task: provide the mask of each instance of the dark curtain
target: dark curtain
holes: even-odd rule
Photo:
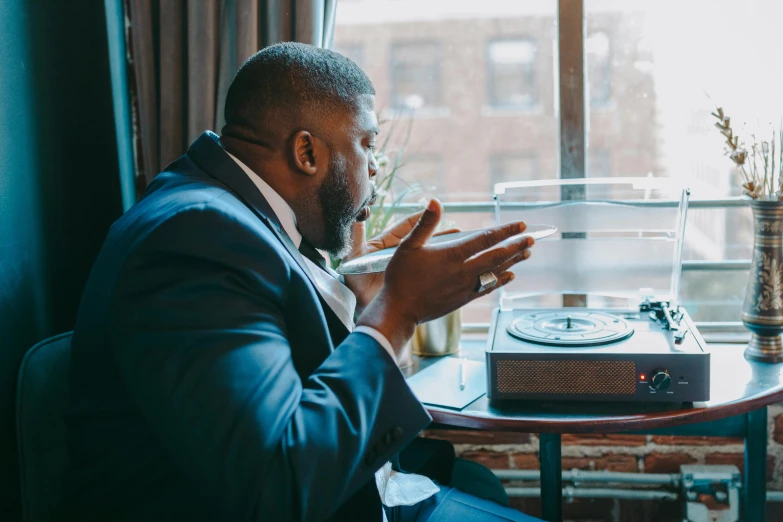
[[[137,194],[141,193],[149,181],[169,163],[181,155],[200,133],[208,129],[218,132],[223,125],[223,104],[228,87],[236,71],[245,59],[264,46],[283,41],[300,41],[322,47],[331,47],[337,0],[125,0],[129,24],[126,35],[129,52],[129,77],[133,95]]]

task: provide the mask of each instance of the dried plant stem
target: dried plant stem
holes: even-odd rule
[[[769,148],[767,142],[762,141],[761,146],[761,159],[763,162],[764,169],[763,186],[766,190],[771,187],[771,183],[769,167]]]
[[[748,158],[748,152],[740,142],[739,137],[734,135],[730,118],[726,116],[722,108],[716,106],[716,111],[711,114],[718,120],[715,125],[726,140],[729,156],[742,175],[743,179],[742,186],[746,195],[756,198],[767,189],[766,168],[764,182],[759,184],[758,173],[757,159],[756,157],[757,151],[754,138],[754,147],[752,147],[752,160],[749,164],[750,173],[746,170],[745,165]]]
[[[779,129],[778,136],[780,141],[779,146],[779,150],[780,158],[779,156],[778,175],[778,185],[777,198],[778,200],[783,199],[783,118],[782,118],[779,125]]]
[[[773,129],[772,135],[770,157],[770,181],[769,194],[776,195],[776,191],[775,188],[777,185],[775,181],[776,172],[775,167],[775,152],[776,134]]]

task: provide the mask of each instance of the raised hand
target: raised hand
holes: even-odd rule
[[[408,235],[424,214],[424,209],[407,217],[396,223],[386,231],[375,237],[365,241],[365,222],[354,223],[352,236],[353,242],[353,248],[344,260],[346,261],[384,249],[398,246],[403,239]],[[360,314],[368,304],[380,291],[384,282],[384,272],[370,274],[345,276],[345,283],[357,297],[357,309]],[[459,228],[453,228],[436,233],[440,235],[458,232]]]
[[[356,324],[370,326],[385,335],[396,349],[401,349],[417,324],[442,316],[510,282],[515,275],[509,270],[513,265],[528,258],[534,241],[529,237],[514,237],[524,232],[526,225],[522,222],[516,222],[479,232],[465,239],[432,246],[427,244],[440,220],[442,208],[438,200],[432,200],[407,237],[402,240],[397,251],[386,269],[384,283],[379,293],[369,304]],[[479,276],[488,272],[497,277],[497,284],[487,289],[480,289]]]

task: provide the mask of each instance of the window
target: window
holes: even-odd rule
[[[437,107],[442,105],[442,94],[440,78],[440,49],[438,43],[426,42],[417,43],[392,43],[391,48],[391,63],[392,103],[394,108],[415,110],[427,107]]]
[[[605,149],[591,149],[588,155],[587,177],[596,178],[612,176],[612,169],[610,152]]]
[[[442,157],[435,155],[413,155],[405,159],[403,157],[403,166],[401,169],[401,177],[407,181],[409,180],[420,185],[423,191],[437,194],[438,189],[443,189],[443,181],[442,177],[443,167],[443,161]]]
[[[536,47],[532,40],[515,40],[496,41],[489,44],[487,53],[489,102],[493,107],[506,108],[524,108],[534,106],[537,102],[536,65]]]
[[[335,44],[333,50],[345,56],[353,61],[358,65],[363,68],[365,67],[364,54],[364,46],[360,43],[346,43],[340,42]]]
[[[606,32],[600,31],[591,34],[585,41],[585,51],[587,67],[586,73],[588,80],[587,84],[590,104],[595,107],[607,104],[611,98],[611,73],[610,40]]]
[[[514,153],[510,154],[502,153],[492,155],[490,159],[490,167],[492,186],[498,183],[514,181],[522,181],[540,179],[538,155],[534,152],[529,152],[525,153]]]
[[[466,230],[494,225],[494,214],[491,210],[493,179],[491,157],[499,151],[510,156],[535,151],[539,156],[543,177],[556,177],[559,171],[558,122],[556,114],[555,63],[555,43],[557,39],[557,1],[537,0],[533,2],[468,2],[457,0],[357,0],[337,3],[334,47],[338,50],[344,45],[362,43],[364,68],[376,88],[376,109],[381,120],[382,142],[387,138],[386,151],[402,150],[402,180],[437,186],[435,193],[446,206],[480,202],[488,208],[477,212],[447,212],[443,221]],[[495,48],[498,103],[535,104],[536,110],[509,110],[505,107],[494,107],[488,89],[491,84],[490,44],[506,44]],[[496,298],[490,296],[472,303],[463,310],[463,322],[488,322]],[[422,194],[416,194],[409,202],[417,205]]]
[[[396,111],[397,117],[411,122],[409,133],[398,132],[389,140],[395,148],[405,148],[404,160],[421,158],[427,167],[408,170],[412,182],[417,177],[429,185],[434,171],[439,169],[437,194],[446,205],[447,218],[466,230],[494,224],[491,191],[497,181],[567,176],[636,176],[675,177],[691,189],[681,296],[696,321],[738,321],[748,270],[712,272],[708,263],[732,260],[750,263],[751,210],[722,198],[738,196],[736,174],[723,153],[723,140],[714,128],[710,112],[720,104],[737,124],[769,117],[774,125],[783,113],[783,100],[777,91],[783,82],[783,69],[777,67],[776,49],[783,48],[783,34],[774,24],[783,16],[783,2],[748,0],[741,5],[727,0],[690,0],[678,3],[673,17],[670,3],[650,0],[497,1],[439,0],[355,0],[338,3],[334,46],[361,44],[364,67],[376,88],[378,113],[391,115],[389,108],[416,110]],[[489,321],[490,301],[466,308],[465,321]],[[584,64],[584,75],[571,90],[566,66]],[[560,162],[572,149],[585,156]],[[577,106],[565,120],[576,125],[561,125],[560,117]],[[433,107],[449,109],[433,118]],[[558,38],[561,30],[571,37]]]

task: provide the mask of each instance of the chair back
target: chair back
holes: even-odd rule
[[[19,370],[16,403],[16,418],[23,522],[49,522],[60,500],[62,476],[67,465],[66,432],[63,417],[68,399],[68,368],[70,356],[71,332],[44,340],[31,348],[24,357]]]

